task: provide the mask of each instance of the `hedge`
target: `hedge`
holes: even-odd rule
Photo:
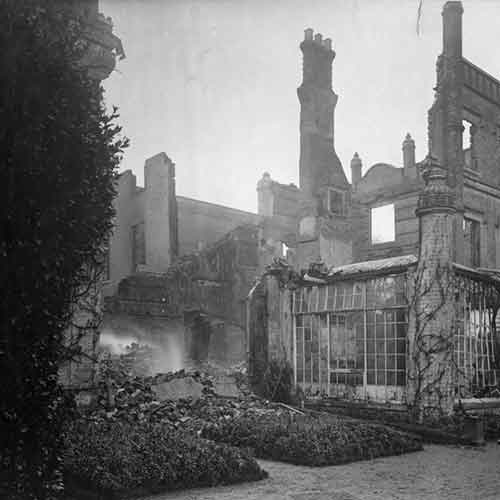
[[[264,415],[256,412],[248,412],[241,417],[205,427],[202,435],[208,438],[242,448],[251,448],[257,457],[301,465],[316,466],[335,465],[384,456],[397,455],[422,449],[422,442],[419,437],[378,424],[346,418],[329,418],[324,421],[309,416],[297,423],[287,423],[269,413]]]
[[[146,423],[140,425],[117,421],[108,422],[81,419],[74,422],[66,429],[65,436],[66,450],[64,460],[66,492],[73,495],[90,490],[98,498],[112,499],[129,497],[138,493],[154,493],[178,489],[209,486],[259,480],[268,476],[247,451],[238,449],[223,443],[217,443],[178,429],[167,423]]]

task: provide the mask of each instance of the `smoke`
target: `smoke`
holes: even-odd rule
[[[99,341],[100,345],[115,355],[120,355],[125,353],[127,346],[129,346],[133,343],[139,343],[143,344],[150,345],[149,343],[142,341],[140,343],[138,338],[130,335],[118,335],[111,330],[106,328],[101,331]]]
[[[164,340],[164,343],[152,345],[154,349],[153,354],[152,367],[153,373],[161,373],[171,371],[176,371],[182,369],[184,364],[183,361],[184,355],[183,340],[183,336],[169,334]]]
[[[150,360],[150,370],[151,374],[181,370],[184,366],[184,331],[182,325],[167,325],[163,328],[158,328],[158,325],[144,328],[137,324],[128,321],[124,324],[110,326],[106,326],[101,330],[99,342],[102,347],[115,355],[120,355],[127,352],[127,347],[135,343],[142,345],[146,345],[152,348],[152,356]]]

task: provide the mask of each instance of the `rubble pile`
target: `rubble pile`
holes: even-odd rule
[[[199,371],[182,371],[160,374],[150,377],[126,377],[122,374],[106,383],[101,383],[97,406],[91,410],[90,417],[95,419],[116,420],[131,422],[169,423],[174,427],[192,431],[199,434],[205,427],[227,420],[239,417],[247,412],[273,412],[279,414],[291,411],[275,403],[271,403],[249,393],[237,398],[219,397],[215,391],[215,377],[207,375]],[[109,397],[109,385],[114,396]]]

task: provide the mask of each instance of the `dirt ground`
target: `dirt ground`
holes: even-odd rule
[[[500,444],[489,443],[483,448],[449,446],[427,445],[423,451],[404,455],[323,468],[311,468],[266,461],[259,461],[271,476],[263,481],[224,487],[191,490],[148,497],[148,500],[277,500],[415,500],[500,500]]]

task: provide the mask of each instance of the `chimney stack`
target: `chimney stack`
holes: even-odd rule
[[[362,177],[362,162],[357,152],[355,152],[352,159],[350,164],[351,168],[351,177],[352,185],[355,187],[360,181]]]
[[[415,143],[413,139],[408,132],[402,144],[403,158],[403,170],[404,176],[409,178],[413,178],[417,177],[417,172],[415,158]]]
[[[443,21],[443,52],[445,57],[456,58],[462,58],[462,19],[463,9],[461,1],[447,1],[442,11]]]

